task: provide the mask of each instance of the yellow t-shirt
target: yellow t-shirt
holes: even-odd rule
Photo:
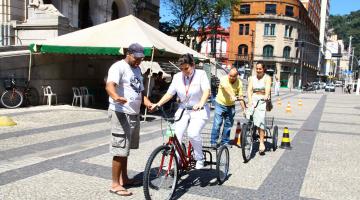
[[[235,105],[235,101],[232,100],[230,95],[225,91],[225,87],[226,88],[232,92],[232,96],[237,96],[235,97],[242,96],[243,96],[242,87],[242,83],[240,79],[238,79],[232,84],[231,84],[227,75],[222,77],[221,77],[217,95],[216,98],[216,102],[222,105],[226,106],[230,106]]]

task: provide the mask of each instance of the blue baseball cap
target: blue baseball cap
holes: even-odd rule
[[[129,54],[133,54],[134,56],[138,58],[143,57],[145,57],[144,53],[144,49],[142,45],[141,47],[141,45],[137,43],[135,43],[131,44],[128,48],[128,52]]]

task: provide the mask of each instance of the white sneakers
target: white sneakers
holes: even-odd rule
[[[200,169],[204,168],[204,160],[200,160],[196,161],[196,166],[195,167],[196,169]]]

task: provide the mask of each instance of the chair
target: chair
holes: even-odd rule
[[[72,87],[73,92],[73,96],[72,105],[73,107],[75,102],[75,105],[78,104],[78,100],[79,100],[79,104],[82,109],[82,105],[83,97],[80,92],[79,88],[75,87]]]
[[[56,94],[52,92],[51,86],[42,86],[43,92],[43,104],[45,104],[45,98],[47,98],[47,103],[50,107],[51,106],[52,100],[52,96],[54,96],[56,101],[56,106],[57,104],[57,96]]]
[[[91,103],[94,104],[95,104],[95,100],[94,95],[88,93],[90,92],[88,91],[87,87],[83,86],[84,87],[80,87],[80,92],[84,99],[85,106],[88,106],[89,104],[89,100],[91,97]]]

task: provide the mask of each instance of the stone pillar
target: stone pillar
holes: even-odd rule
[[[282,67],[281,63],[276,63],[276,72],[275,76],[279,79],[277,80],[282,80],[280,79],[281,77],[280,78],[281,74],[281,67]]]

